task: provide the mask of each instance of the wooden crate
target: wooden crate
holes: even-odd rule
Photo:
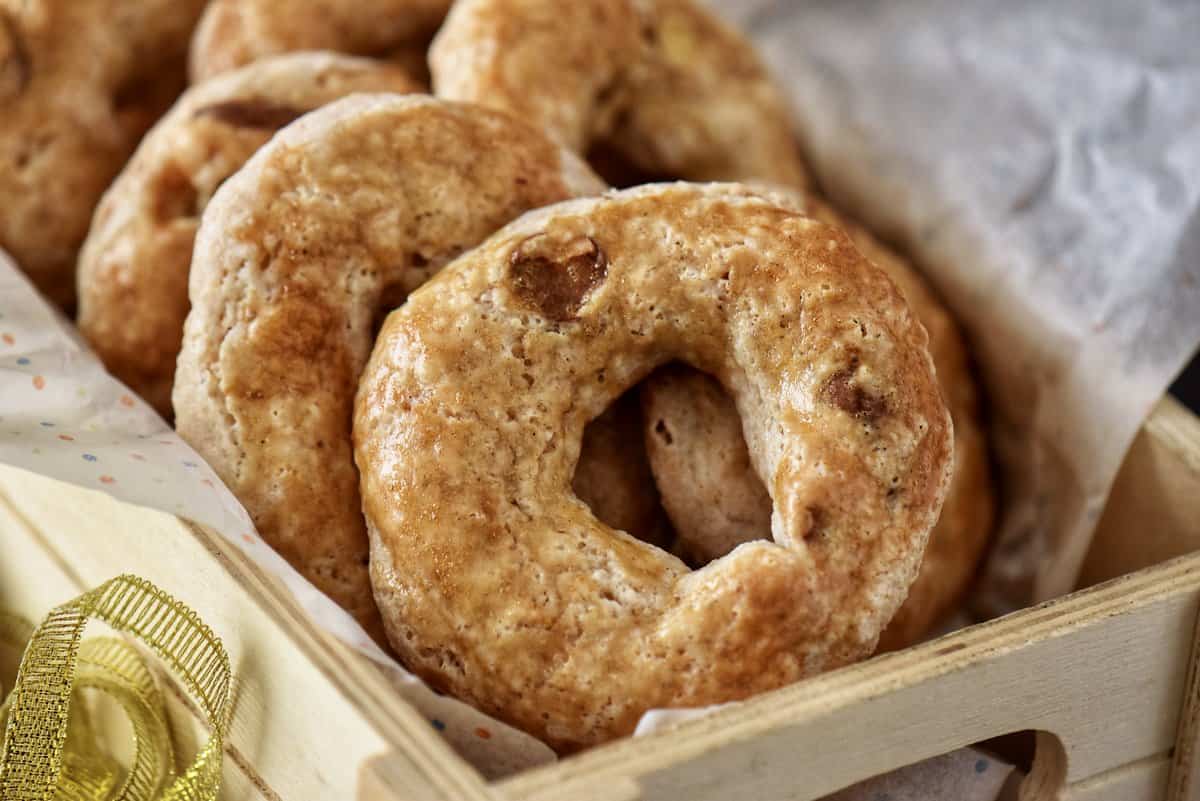
[[[357,799],[384,801],[719,799],[815,799],[868,777],[982,740],[1018,731],[1037,731],[1033,769],[1020,790],[1024,801],[1059,799],[1122,801],[1200,799],[1196,752],[1200,693],[1193,655],[1200,598],[1200,552],[1200,514],[1200,421],[1171,400],[1163,401],[1143,428],[1125,462],[1084,571],[1084,590],[1058,600],[795,685],[651,736],[618,742],[499,782],[489,782],[457,756],[370,662],[309,624],[287,592],[216,533],[161,513],[119,503],[105,496],[0,465],[0,606],[37,618],[49,608],[118,573],[136,571],[195,608],[225,640],[238,675],[238,702],[227,754],[223,797],[230,799]],[[170,711],[184,751],[204,734],[197,710],[168,678]]]

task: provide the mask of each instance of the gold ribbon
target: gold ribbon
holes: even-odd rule
[[[232,705],[230,664],[222,644],[192,610],[143,579],[122,575],[53,610],[35,631],[20,619],[0,614],[0,639],[14,646],[28,639],[12,692],[0,708],[0,723],[4,728],[3,750],[0,754],[0,797],[6,801],[47,801],[53,797],[70,801],[214,801],[220,785],[222,752]],[[184,773],[177,775],[163,699],[150,671],[137,649],[120,639],[99,638],[81,642],[88,619],[104,621],[114,630],[135,636],[165,661],[197,700],[211,730],[210,738]],[[119,704],[129,719],[133,734],[133,763],[125,769],[103,749],[81,694],[88,689],[103,692]]]

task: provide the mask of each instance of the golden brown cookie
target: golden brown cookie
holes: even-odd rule
[[[842,231],[784,209],[744,186],[675,184],[645,187],[551,206],[525,215],[455,261],[387,318],[361,380],[354,418],[355,452],[371,539],[373,583],[391,642],[406,664],[430,682],[566,751],[629,733],[647,708],[702,706],[748,696],[866,656],[908,591],[950,479],[952,432],[926,347],[927,338],[890,280],[863,258]],[[569,489],[584,425],[657,365],[679,359],[718,376],[731,389],[743,416],[753,464],[769,481],[774,504],[774,542],[752,542],[694,572],[672,555],[601,524]]]
[[[690,0],[462,0],[455,4],[433,44],[429,58],[435,93],[450,99],[470,101],[505,110],[548,131],[579,153],[602,152],[604,163],[626,162],[644,174],[691,180],[761,180],[797,188],[806,184],[805,170],[798,155],[786,105],[749,42]]]
[[[968,350],[953,318],[907,261],[824,203],[796,198],[817,219],[845,229],[861,252],[891,277],[929,333],[929,345],[940,387],[955,424],[955,473],[939,521],[931,535],[919,575],[906,600],[882,636],[880,649],[900,648],[918,641],[951,612],[972,578],[992,530],[994,511],[988,454],[976,383],[970,373]],[[680,551],[699,564],[720,557],[741,543],[771,536],[771,504],[765,488],[752,468],[735,404],[715,380],[694,370],[677,367],[655,373],[644,385],[642,393],[648,451],[655,479],[677,534]]]
[[[142,142],[128,164],[101,201],[79,258],[79,328],[110,371],[153,405],[162,416],[171,419],[171,389],[188,305],[187,284],[195,233],[205,209],[217,188],[278,130],[306,112],[353,92],[416,92],[420,87],[400,69],[378,62],[327,53],[298,53],[271,58],[219,77],[187,91]]]
[[[74,303],[76,253],[84,237],[96,203],[144,133],[183,87],[187,40],[206,0],[0,0],[0,247],[9,252],[43,293],[67,309]]]
[[[583,163],[520,121],[484,109],[417,96],[355,95],[312,112],[280,132],[221,187],[208,206],[197,234],[190,283],[191,310],[186,320],[173,397],[178,431],[211,465],[248,510],[263,537],[309,579],[378,636],[382,631],[368,581],[367,540],[350,440],[352,400],[380,317],[412,271],[428,274],[527,209],[602,188]]]
[[[564,4],[550,0],[485,0],[457,3],[430,53],[436,91],[442,96],[494,106],[536,122],[585,155],[594,168],[613,185],[627,186],[661,180],[768,180],[795,187],[807,184],[806,172],[797,153],[785,105],[750,44],[701,7],[686,0],[586,0]],[[649,470],[640,455],[627,448],[588,448],[595,440],[622,439],[600,419],[586,430],[579,471],[591,483],[576,487],[605,523],[614,523],[606,514],[619,509],[658,509],[659,500],[651,482],[637,482]],[[648,541],[664,544],[669,538],[658,523],[654,534],[634,532]],[[586,495],[587,486],[609,488],[598,496]]]
[[[430,40],[445,16],[452,0],[291,0],[284,4],[274,0],[212,0],[196,32],[192,47],[190,69],[193,82],[197,82],[268,56],[292,51],[327,50],[391,60],[419,79],[426,75],[426,51]]]

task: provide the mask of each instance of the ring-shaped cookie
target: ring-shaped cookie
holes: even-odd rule
[[[361,368],[369,355],[377,321],[419,276],[426,276],[524,211],[603,187],[582,162],[526,125],[503,114],[421,96],[355,95],[320,108],[280,132],[219,189],[209,204],[197,235],[190,279],[190,302],[173,394],[178,432],[209,462],[250,513],[263,538],[378,637],[382,634],[367,572],[368,545],[350,439],[352,406]]]
[[[566,751],[630,733],[642,711],[655,707],[700,706],[744,697],[868,655],[914,579],[951,474],[952,432],[920,326],[887,276],[864,259],[840,230],[802,216],[738,185],[654,185],[529,212],[454,262],[387,318],[361,380],[354,421],[355,454],[371,538],[373,583],[390,641],[405,662],[430,682]],[[755,467],[770,480],[773,540],[748,543],[694,572],[668,553],[603,525],[569,490],[584,425],[651,370],[675,358],[715,375],[737,400]]]
[[[196,30],[190,56],[190,73],[194,83],[268,56],[294,51],[325,50],[392,60],[418,79],[426,77],[426,52],[429,41],[444,18],[453,0],[288,0],[285,7],[275,0],[212,0]]]
[[[87,232],[94,207],[143,134],[184,87],[187,42],[206,0],[0,0],[0,248],[7,250],[43,293],[67,309],[74,304],[76,253]]]
[[[947,617],[966,590],[988,542],[995,514],[987,447],[978,391],[971,372],[966,344],[952,316],[908,261],[856,224],[815,198],[795,195],[794,202],[814,218],[844,229],[863,255],[889,275],[929,334],[929,347],[940,387],[954,423],[955,469],[940,518],[932,532],[918,576],[902,606],[881,636],[880,649],[889,650],[916,643]],[[742,543],[771,535],[771,502],[750,461],[736,407],[717,382],[697,371],[674,366],[656,372],[641,385],[646,445],[657,487],[677,533],[676,550],[700,565],[723,555]]]
[[[615,155],[645,174],[695,181],[766,181],[798,189],[808,183],[784,100],[749,42],[691,0],[462,0],[455,4],[430,49],[429,60],[436,95],[450,99],[475,102],[509,112],[549,132],[582,155],[597,150]]]
[[[80,254],[78,270],[79,308],[78,327],[111,372],[154,406],[163,417],[171,418],[171,389],[188,306],[188,276],[195,235],[203,213],[215,190],[280,129],[308,111],[355,92],[418,92],[421,88],[400,69],[383,63],[328,53],[296,53],[266,59],[189,89],[146,137],[101,201]]]

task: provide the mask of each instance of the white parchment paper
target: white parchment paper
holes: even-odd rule
[[[716,6],[755,38],[793,102],[800,138],[825,191],[917,258],[969,332],[992,405],[996,451],[1004,472],[1001,535],[980,590],[980,610],[993,614],[1071,591],[1116,470],[1141,421],[1200,342],[1200,5],[1192,1],[1090,2],[1082,0],[725,0]]]

